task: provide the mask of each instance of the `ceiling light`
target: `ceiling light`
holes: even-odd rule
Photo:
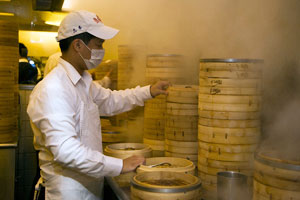
[[[0,16],[14,16],[14,13],[12,13],[0,12]]]

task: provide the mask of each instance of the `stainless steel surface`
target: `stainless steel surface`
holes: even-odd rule
[[[19,89],[22,90],[34,90],[32,89],[36,86],[33,84],[19,84]]]
[[[17,142],[13,143],[4,143],[0,144],[0,149],[5,148],[16,148],[17,146]]]
[[[119,200],[130,200],[130,187],[120,187],[116,181],[111,177],[105,177],[105,179],[115,194],[118,199]]]
[[[200,59],[200,62],[217,62],[232,63],[263,63],[263,60],[259,59],[238,59],[230,58],[224,59],[212,58],[209,58],[205,59]]]
[[[15,172],[15,153],[16,143],[11,143],[13,144],[1,144],[0,153],[0,199],[6,200],[14,199],[14,192]]]
[[[224,171],[226,172],[221,172],[217,173],[217,190],[218,200],[239,200],[243,199],[244,200],[248,200],[249,194],[249,190],[247,184],[247,176],[243,174],[237,172],[229,171]]]

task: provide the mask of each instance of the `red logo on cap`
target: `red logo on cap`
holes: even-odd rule
[[[102,22],[102,20],[96,15],[97,16],[92,19],[97,23]]]

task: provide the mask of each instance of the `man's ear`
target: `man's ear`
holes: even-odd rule
[[[81,47],[82,49],[82,45],[80,39],[76,39],[72,41],[71,45],[73,49],[77,52],[80,51]]]

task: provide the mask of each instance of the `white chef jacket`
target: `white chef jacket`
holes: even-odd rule
[[[30,97],[29,103],[27,111],[31,121],[31,125],[34,133],[34,148],[39,151],[39,163],[41,170],[41,175],[45,181],[46,191],[46,199],[98,200],[102,198],[103,176],[116,176],[121,173],[123,161],[119,159],[103,155],[102,148],[101,127],[99,117],[100,115],[105,116],[113,115],[130,110],[136,106],[143,106],[145,100],[152,98],[150,92],[150,86],[138,87],[121,91],[113,91],[103,88],[98,84],[93,82],[89,73],[85,71],[81,76],[70,63],[60,58],[58,66],[54,69],[40,82],[35,87]]]

